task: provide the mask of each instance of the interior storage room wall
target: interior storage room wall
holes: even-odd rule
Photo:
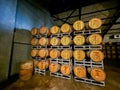
[[[1,76],[0,81],[1,82],[8,79],[8,77],[13,75],[17,73],[18,73],[19,69],[19,65],[21,61],[28,59],[30,59],[30,51],[31,47],[30,44],[31,36],[30,31],[32,27],[36,27],[38,28],[43,25],[47,26],[48,28],[53,25],[53,22],[48,11],[41,6],[41,8],[38,8],[33,5],[29,3],[25,0],[0,0],[0,19],[0,78]]]

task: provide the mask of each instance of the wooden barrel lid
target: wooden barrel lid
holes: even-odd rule
[[[61,44],[64,46],[70,45],[72,42],[71,38],[67,36],[63,36],[61,39]]]
[[[61,51],[61,57],[65,60],[70,59],[72,56],[72,51],[67,49],[65,49]]]
[[[84,26],[84,22],[82,20],[78,20],[73,23],[73,27],[74,29],[80,31],[78,30],[83,30]]]
[[[93,45],[97,45],[101,43],[102,43],[102,36],[99,34],[94,33],[94,34],[89,35],[87,38],[89,43]]]
[[[31,45],[37,45],[38,43],[38,39],[34,38],[31,40]]]
[[[60,33],[60,28],[57,26],[53,26],[50,28],[50,31],[52,34],[56,34]]]
[[[50,57],[54,59],[59,57],[60,55],[60,51],[56,49],[52,49],[50,52]]]
[[[66,23],[62,25],[61,28],[61,32],[66,33],[71,33],[72,30],[70,25]]]
[[[60,44],[60,39],[56,37],[52,37],[50,40],[50,44],[53,46],[56,46]]]
[[[86,69],[84,67],[80,66],[76,66],[74,69],[74,73],[77,77],[81,78],[85,78],[86,76]]]
[[[75,50],[73,53],[73,55],[76,61],[77,60],[84,60],[85,58],[85,52],[82,50]]]
[[[42,34],[48,34],[49,30],[47,27],[43,26],[42,25],[39,29],[39,33]]]
[[[102,24],[102,20],[99,18],[91,18],[93,19],[89,20],[88,24],[91,29],[96,29],[100,28]]]
[[[36,35],[38,32],[37,28],[33,27],[31,31],[31,33],[32,35]]]
[[[48,44],[48,38],[42,37],[39,39],[39,44],[42,46],[44,46]]]
[[[85,37],[84,36],[79,34],[80,35],[76,35],[73,39],[75,45],[83,45],[85,42]]]
[[[46,65],[45,61],[40,61],[37,66],[39,66],[37,67],[41,70],[45,70],[46,69]]]
[[[44,58],[48,56],[49,52],[49,50],[47,49],[40,49],[38,53],[38,55],[42,58]]]
[[[98,50],[92,50],[90,53],[90,57],[93,61],[98,62],[102,61],[104,59],[104,55],[102,51]]]
[[[104,81],[106,77],[106,75],[104,71],[100,68],[93,68],[90,73],[93,79],[97,81]]]
[[[23,61],[20,65],[20,69],[33,69],[33,61],[31,60],[27,60]]]
[[[61,73],[64,75],[69,75],[71,72],[71,67],[68,65],[65,64],[61,66]]]
[[[34,49],[31,51],[31,56],[34,57],[38,55],[38,50]]]
[[[55,73],[58,71],[59,71],[60,67],[60,65],[56,63],[51,63],[49,66],[49,68],[50,72]]]

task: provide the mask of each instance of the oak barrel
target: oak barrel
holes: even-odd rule
[[[79,34],[80,35],[76,35],[73,39],[74,44],[77,45],[83,45],[85,42],[85,37],[83,35]]]
[[[50,49],[50,56],[52,59],[56,59],[56,58],[60,57],[60,51],[56,49],[52,49],[51,51]]]
[[[34,49],[32,49],[31,52],[31,56],[34,57],[38,56],[38,50]]]
[[[71,33],[72,31],[72,29],[70,25],[66,23],[62,25],[61,28],[61,32],[64,33]]]
[[[38,33],[38,29],[34,27],[31,29],[31,34],[33,35],[37,35]]]
[[[39,40],[39,45],[44,46],[49,45],[49,39],[45,37],[41,37]]]
[[[77,76],[79,78],[85,78],[86,76],[86,71],[85,67],[81,66],[75,66],[74,68],[74,72],[75,76]]]
[[[38,53],[38,55],[42,58],[48,57],[49,55],[49,50],[44,48],[41,48]]]
[[[50,60],[44,60],[40,61],[37,65],[37,66],[40,70],[44,70],[48,68],[50,63]]]
[[[74,60],[80,60],[80,61],[85,59],[85,51],[77,49],[77,51],[76,49],[73,53],[73,57],[76,59]]]
[[[71,66],[67,65],[68,64],[64,64],[62,65],[61,66],[61,73],[66,76],[70,74],[71,72]]]
[[[34,38],[32,38],[31,42],[31,46],[32,44],[33,46],[38,44],[38,39]]]
[[[60,32],[60,28],[57,26],[52,26],[50,29],[50,33],[53,34],[59,34]]]
[[[82,20],[78,20],[74,22],[73,25],[74,30],[79,31],[83,30],[84,26],[85,26],[83,21]]]
[[[68,36],[63,36],[61,39],[61,43],[63,46],[67,46],[72,44],[72,41],[70,37]]]
[[[102,43],[102,36],[99,34],[95,33],[90,35],[89,35],[86,40],[86,41],[88,44],[97,45]]]
[[[31,60],[25,60],[27,61],[23,61],[20,65],[19,76],[20,80],[28,80],[32,77],[33,73],[33,61]]]
[[[87,56],[91,58],[91,60],[96,61],[94,62],[99,62],[104,60],[104,53],[102,51],[98,50],[91,50],[93,51],[88,51],[87,54]]]
[[[44,26],[41,26],[38,30],[39,34],[45,34],[50,35],[50,33],[48,28]]]
[[[49,66],[49,68],[50,72],[55,73],[59,71],[60,69],[60,64],[56,63],[51,63]]]
[[[65,60],[70,59],[72,56],[72,50],[68,49],[65,49],[61,51],[61,57]]]
[[[55,46],[59,46],[60,44],[60,39],[56,37],[52,37],[51,39],[50,37],[50,45]]]
[[[102,24],[102,20],[99,18],[93,18],[89,20],[88,24],[88,28],[92,29],[96,29],[100,28]]]
[[[93,79],[97,81],[104,81],[106,77],[106,73],[104,72],[105,71],[100,68],[95,67],[93,68],[88,68],[88,71]]]

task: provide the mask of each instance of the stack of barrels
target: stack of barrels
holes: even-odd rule
[[[31,45],[36,46],[41,46],[41,48],[37,49],[35,48],[31,50],[31,55],[33,58],[36,57],[40,57],[41,59],[48,58],[55,60],[55,59],[59,58],[62,60],[68,60],[72,58],[73,56],[74,60],[75,61],[79,61],[84,62],[85,58],[88,62],[92,62],[90,61],[97,63],[102,62],[104,58],[104,55],[102,51],[97,49],[86,50],[85,51],[83,47],[82,49],[77,48],[79,49],[74,48],[72,49],[68,48],[64,48],[60,49],[56,48],[52,48],[49,46],[78,46],[78,47],[82,45],[99,45],[101,44],[103,39],[100,33],[81,34],[79,31],[87,31],[92,30],[96,31],[101,27],[102,23],[101,19],[97,18],[91,18],[87,24],[85,24],[82,20],[78,20],[73,23],[73,26],[70,26],[70,25],[66,23],[64,24],[60,27],[56,26],[56,25],[49,28],[45,27],[47,26],[42,26],[38,29],[39,28],[32,28],[31,33],[34,37],[32,38],[31,43]],[[57,73],[59,70],[63,75],[67,75],[66,76],[70,74],[73,68],[74,74],[75,76],[79,78],[88,78],[87,75],[88,73],[91,77],[89,78],[92,78],[97,81],[104,81],[106,76],[104,71],[102,68],[94,67],[88,67],[84,65],[81,66],[79,65],[72,67],[73,65],[73,63],[70,64],[72,65],[64,64],[64,63],[62,64],[54,62],[50,63],[50,60],[46,59],[44,62],[44,60],[38,61],[39,60],[34,60],[34,67],[36,67],[42,70],[49,68],[50,72],[55,73]],[[45,35],[44,34],[48,36],[44,37],[42,36],[39,38],[37,38],[34,36],[38,35]],[[42,46],[47,46],[46,48],[42,48]],[[72,33],[74,32],[79,32],[76,34]],[[58,35],[62,35],[60,37],[56,36]],[[73,49],[75,50],[73,52]],[[65,36],[64,34],[65,32]]]

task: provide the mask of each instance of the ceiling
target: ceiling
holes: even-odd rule
[[[98,3],[105,1],[109,1],[107,0],[26,0],[38,7],[41,6],[42,6],[47,9],[50,13],[52,15],[64,12],[70,10],[71,10],[82,7],[93,4]]]

